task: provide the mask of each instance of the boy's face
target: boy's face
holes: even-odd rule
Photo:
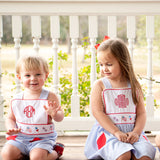
[[[46,74],[43,68],[43,67],[38,68],[40,69],[32,70],[26,70],[24,66],[22,65],[21,69],[20,70],[20,74],[16,76],[18,77],[18,78],[24,86],[26,88],[30,90],[35,91],[41,90],[47,77],[48,77],[48,74]]]

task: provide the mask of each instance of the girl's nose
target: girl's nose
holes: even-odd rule
[[[105,71],[107,71],[107,66],[105,64],[103,67],[104,72]]]

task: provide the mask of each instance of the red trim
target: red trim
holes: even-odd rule
[[[44,124],[32,124],[24,123],[17,121],[16,120],[17,123],[29,125],[50,125],[54,123]]]
[[[13,136],[9,136],[5,139],[10,140],[15,140],[17,136],[17,135]]]
[[[107,113],[107,115],[108,115],[121,114],[136,114],[136,112],[122,112],[118,113]]]
[[[20,132],[26,135],[45,135],[50,134],[55,132],[53,131],[48,133],[44,133],[32,134],[28,134],[24,132]]]
[[[104,89],[103,92],[109,90],[131,90],[131,88],[111,88],[107,89]]]

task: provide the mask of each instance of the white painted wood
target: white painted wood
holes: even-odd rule
[[[152,93],[152,78],[153,80],[152,73],[152,51],[153,47],[152,43],[153,45],[154,31],[154,17],[152,16],[147,16],[146,19],[146,34],[148,46],[147,45],[148,51],[148,60],[147,77],[147,90],[146,101],[146,105],[147,117],[150,119],[154,117],[154,97]]]
[[[2,20],[2,16],[0,16],[0,124],[2,127],[2,128],[0,127],[0,130],[3,129],[3,126],[1,123],[4,123],[4,113],[3,109],[4,105],[4,98],[2,94],[3,94],[2,91],[2,75],[1,60],[1,40],[3,39],[1,39],[3,35],[3,32],[2,23],[3,25]]]
[[[16,59],[15,62],[16,60],[16,64],[20,56],[20,45],[21,39],[19,38],[14,38],[15,47],[14,45],[16,55]],[[16,93],[19,93],[21,90],[21,85],[19,80],[16,75],[15,79],[16,85]],[[15,72],[15,74],[16,74],[16,73]]]
[[[117,17],[115,16],[108,16],[108,36],[112,38],[117,37]]]
[[[154,38],[154,16],[147,16],[146,19],[146,37],[151,39]]]
[[[59,93],[59,79],[58,64],[58,44],[60,36],[60,23],[59,16],[52,16],[50,17],[50,21],[51,27],[50,25],[51,30],[51,34],[53,46],[52,45],[53,51],[53,89],[54,93],[58,96],[60,103],[61,101],[61,97]]]
[[[70,37],[73,38],[78,38],[79,36],[79,17],[77,16],[70,16]]]
[[[34,38],[41,38],[41,17],[39,16],[31,16],[31,22],[32,36]]]
[[[41,35],[41,17],[39,16],[31,16],[31,27],[33,40],[34,46],[33,45],[34,53],[38,55],[40,46],[39,46]]]
[[[1,0],[0,3],[0,14],[3,15],[58,15],[56,14],[63,15],[112,15],[110,16],[119,15],[146,15],[144,14],[151,15],[157,15],[159,14],[160,2],[159,0],[124,0],[123,1],[117,0],[99,0],[101,1],[96,0],[90,1],[92,0],[60,0],[62,1],[56,0],[45,0],[47,1],[41,0],[18,0],[20,1],[14,0]]]
[[[26,15],[31,16],[32,22],[32,35],[34,43],[34,49],[37,55],[38,54],[39,48],[39,44],[41,36],[41,27],[40,16],[45,15],[53,17],[53,21],[51,17],[51,35],[53,46],[53,53],[55,57],[57,56],[58,42],[60,35],[59,29],[54,27],[55,26],[59,27],[57,18],[62,15],[66,15],[70,16],[70,33],[72,44],[72,53],[73,57],[72,62],[72,76],[73,91],[71,99],[71,107],[72,117],[63,119],[65,120],[61,123],[56,123],[57,129],[64,130],[89,130],[94,121],[87,118],[83,118],[79,117],[80,113],[79,105],[78,86],[77,58],[77,46],[79,35],[79,25],[78,16],[83,15],[88,16],[89,23],[89,27],[90,49],[92,55],[91,70],[91,86],[96,78],[95,69],[95,53],[94,44],[96,43],[96,39],[98,35],[98,28],[96,17],[100,15],[108,15],[108,36],[113,37],[117,37],[117,23],[116,17],[121,15],[128,16],[127,25],[127,36],[129,44],[129,49],[131,54],[133,54],[135,37],[134,18],[137,15],[147,15],[146,28],[146,34],[148,46],[148,62],[147,77],[149,78],[153,77],[152,74],[152,46],[154,35],[154,22],[153,15],[160,15],[160,0],[122,0],[124,1],[118,0],[45,0],[0,0],[0,17],[3,15],[19,16]],[[147,88],[148,86],[147,97],[147,104],[146,108],[147,112],[147,119],[146,130],[160,130],[160,119],[155,119],[154,114],[154,98],[152,94],[152,82],[148,80]],[[19,57],[20,46],[20,32],[14,35],[15,49],[17,57]],[[4,121],[0,121],[0,130],[4,130]],[[54,66],[55,70],[55,75],[58,77],[57,69],[58,63],[54,62],[56,66]],[[56,90],[58,90],[58,81],[57,77],[54,83],[56,86]],[[0,30],[0,36],[3,35],[3,31]],[[16,26],[16,31],[20,31]],[[0,109],[0,113],[3,113],[2,109]],[[36,18],[36,22],[32,20]],[[0,22],[0,29],[2,27]],[[17,34],[19,37],[16,37]]]
[[[73,89],[71,99],[71,115],[73,118],[77,118],[80,117],[80,98],[78,94],[78,74],[77,57],[77,50],[78,46],[77,48],[79,33],[79,17],[77,16],[70,16],[70,34],[72,46],[71,45],[72,53],[72,87]]]
[[[128,43],[129,43],[128,47],[132,61],[133,63],[133,55],[134,45],[136,34],[136,20],[135,16],[127,16],[127,33]]]
[[[16,56],[16,64],[20,56],[20,45],[22,34],[22,17],[20,16],[12,16],[12,35],[14,39],[15,47],[14,45]],[[20,82],[17,77],[15,77],[16,87],[16,91],[18,94],[21,90],[21,87]]]
[[[4,37],[3,36],[3,18],[4,17],[0,16],[0,38]]]
[[[71,49],[72,47],[72,87],[73,89],[71,99],[71,116],[74,118],[80,117],[80,98],[78,94],[78,75],[77,60],[77,42],[78,42],[77,38],[73,38],[71,39],[72,45]]]
[[[12,37],[17,38],[21,38],[22,36],[22,17],[20,16],[12,16]]]
[[[50,17],[51,31],[51,37],[54,38],[58,38],[56,39],[60,38],[60,23],[59,16],[52,16]]]
[[[96,16],[90,16],[88,17],[89,23],[89,37],[92,38],[97,38],[98,36],[98,17]]]

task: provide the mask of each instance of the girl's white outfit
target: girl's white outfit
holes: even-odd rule
[[[111,160],[115,160],[121,155],[126,152],[130,151],[134,154],[137,159],[141,158],[143,156],[147,156],[151,158],[152,159],[154,159],[156,150],[155,149],[152,145],[147,138],[144,133],[141,134],[138,141],[133,144],[121,142],[113,135],[107,131],[102,127],[100,125],[97,121],[92,128],[88,136],[85,147],[85,154],[88,159],[98,159]],[[118,89],[113,89],[109,81],[109,80],[105,77],[101,79],[106,89],[102,92],[102,97],[104,104],[106,114],[121,131],[127,133],[127,132],[131,132],[134,128],[136,116],[136,107],[134,103],[133,104],[131,89],[129,84],[128,88]]]
[[[20,149],[20,150],[23,154],[28,155],[31,150],[35,148],[41,148],[46,150],[50,153],[52,152],[54,147],[56,138],[57,138],[57,134],[54,128],[54,124],[48,122],[49,118],[44,108],[44,105],[48,106],[48,100],[47,100],[49,92],[48,90],[42,89],[42,91],[39,99],[34,99],[36,100],[30,99],[23,99],[23,92],[20,93],[15,96],[11,103],[11,108],[14,115],[16,119],[16,124],[18,128],[21,128],[21,132],[16,135],[11,136],[7,136],[8,142],[6,142],[15,146]]]

